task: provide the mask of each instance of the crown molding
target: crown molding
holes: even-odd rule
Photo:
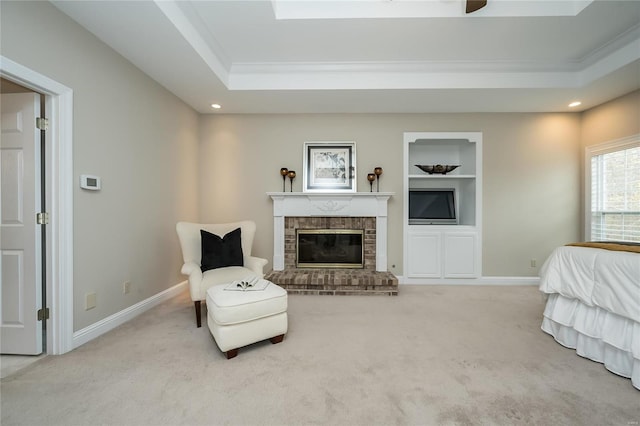
[[[231,90],[329,90],[352,89],[460,89],[533,88],[578,88],[590,83],[622,67],[640,59],[640,38],[593,62],[540,63],[518,62],[377,62],[327,63],[245,63],[232,65],[227,87]]]
[[[466,61],[407,61],[377,62],[342,62],[238,63],[232,64],[227,87],[231,90],[322,90],[357,89],[428,89],[565,88],[578,88],[590,83],[622,67],[640,59],[640,24],[578,62]]]
[[[612,72],[640,59],[640,35],[616,50],[604,55],[599,52],[583,62],[588,64],[577,75],[581,86],[588,84]],[[593,58],[598,60],[592,61]],[[636,31],[639,35],[640,31]]]
[[[573,87],[577,85],[577,71],[536,71],[516,70],[517,65],[512,63],[511,70],[505,71],[504,65],[481,71],[475,63],[470,69],[463,66],[442,66],[442,69],[434,69],[428,63],[421,66],[411,64],[404,68],[396,63],[366,63],[354,64],[334,63],[306,64],[292,63],[290,64],[245,64],[240,67],[233,66],[229,78],[228,90],[330,90],[353,89],[441,89],[448,88],[459,89],[482,88],[532,88]]]
[[[228,57],[220,46],[210,34],[206,37],[202,34],[202,30],[198,28],[196,17],[194,13],[185,12],[179,3],[173,0],[153,0],[155,4],[177,30],[220,80],[224,85],[228,86],[229,78],[229,62]],[[187,2],[182,7],[186,7]]]

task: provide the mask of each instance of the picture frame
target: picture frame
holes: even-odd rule
[[[356,192],[356,152],[355,141],[336,141],[334,142],[305,142],[303,153],[303,192]]]

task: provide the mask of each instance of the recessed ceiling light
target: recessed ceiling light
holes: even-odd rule
[[[211,104],[211,107],[215,109],[220,109],[221,107],[221,105],[214,103],[215,104]]]
[[[575,101],[571,103],[567,106],[572,107],[576,107],[582,104],[581,103],[580,101]]]

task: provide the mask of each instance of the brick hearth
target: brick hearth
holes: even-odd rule
[[[330,295],[398,295],[398,280],[394,275],[388,272],[378,272],[360,269],[326,269],[290,268],[283,271],[272,271],[264,278],[286,289],[289,294]]]

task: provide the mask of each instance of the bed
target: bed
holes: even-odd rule
[[[540,290],[548,296],[543,316],[542,329],[562,345],[576,350],[578,355],[602,363],[609,371],[630,379],[633,386],[640,391],[640,245],[629,244],[577,243],[556,248],[542,266],[540,273]]]

